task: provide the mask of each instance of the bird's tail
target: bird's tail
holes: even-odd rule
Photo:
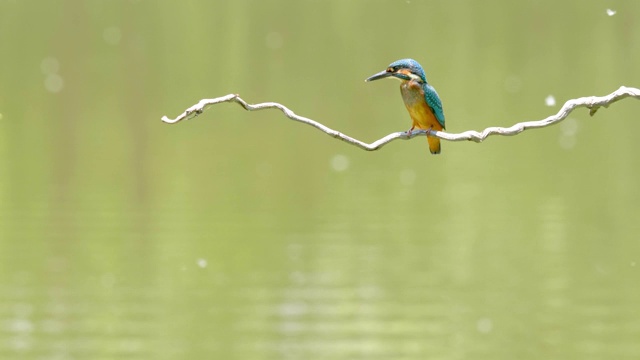
[[[440,139],[435,137],[427,136],[427,140],[429,145],[429,149],[432,155],[433,154],[438,154],[441,152],[441,148]]]

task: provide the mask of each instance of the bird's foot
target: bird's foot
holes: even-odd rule
[[[415,127],[413,126],[408,130],[406,131],[406,135],[409,136],[411,136],[412,132]]]

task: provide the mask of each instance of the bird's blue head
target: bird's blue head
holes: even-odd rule
[[[412,59],[402,59],[392,63],[383,71],[373,75],[364,81],[372,81],[388,77],[395,77],[402,81],[406,81],[415,80],[421,83],[427,83],[426,77],[423,69],[419,63]]]

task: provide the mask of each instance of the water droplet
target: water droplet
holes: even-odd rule
[[[578,130],[579,126],[579,125],[576,119],[572,118],[568,118],[566,119],[560,123],[560,129],[563,134],[568,136],[572,136],[576,134]]]
[[[545,104],[548,106],[554,106],[556,105],[556,101],[554,96],[552,95],[548,95],[545,99]]]
[[[337,154],[331,159],[330,163],[331,167],[334,171],[341,172],[347,170],[349,167],[349,160],[345,155]]]
[[[56,74],[49,74],[45,79],[44,83],[45,87],[46,90],[52,93],[56,93],[60,92],[63,88],[64,87],[64,83],[63,79],[60,75]]]
[[[9,331],[16,333],[29,333],[33,331],[34,327],[34,325],[30,320],[26,319],[14,319],[16,320],[11,320],[8,325]]]
[[[579,126],[578,122],[573,118],[569,118],[560,123],[560,129],[561,133],[559,139],[559,144],[562,148],[567,150],[571,149],[575,147],[577,142],[577,133]]]
[[[616,14],[617,11],[611,9],[607,9],[606,12],[608,16],[612,16]]]
[[[48,56],[50,57],[45,57],[41,62],[40,66],[41,70],[44,75],[56,74],[59,70],[59,61],[54,57]]]
[[[493,324],[491,319],[487,318],[482,318],[477,321],[477,328],[478,332],[485,334],[491,332],[493,328]]]
[[[567,135],[561,134],[558,141],[560,146],[564,149],[569,150],[575,147],[577,142],[576,136]]]

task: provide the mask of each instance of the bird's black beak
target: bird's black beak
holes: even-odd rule
[[[395,76],[393,72],[389,72],[385,70],[368,77],[370,78],[365,79],[365,82],[368,82],[384,78],[391,76]]]

